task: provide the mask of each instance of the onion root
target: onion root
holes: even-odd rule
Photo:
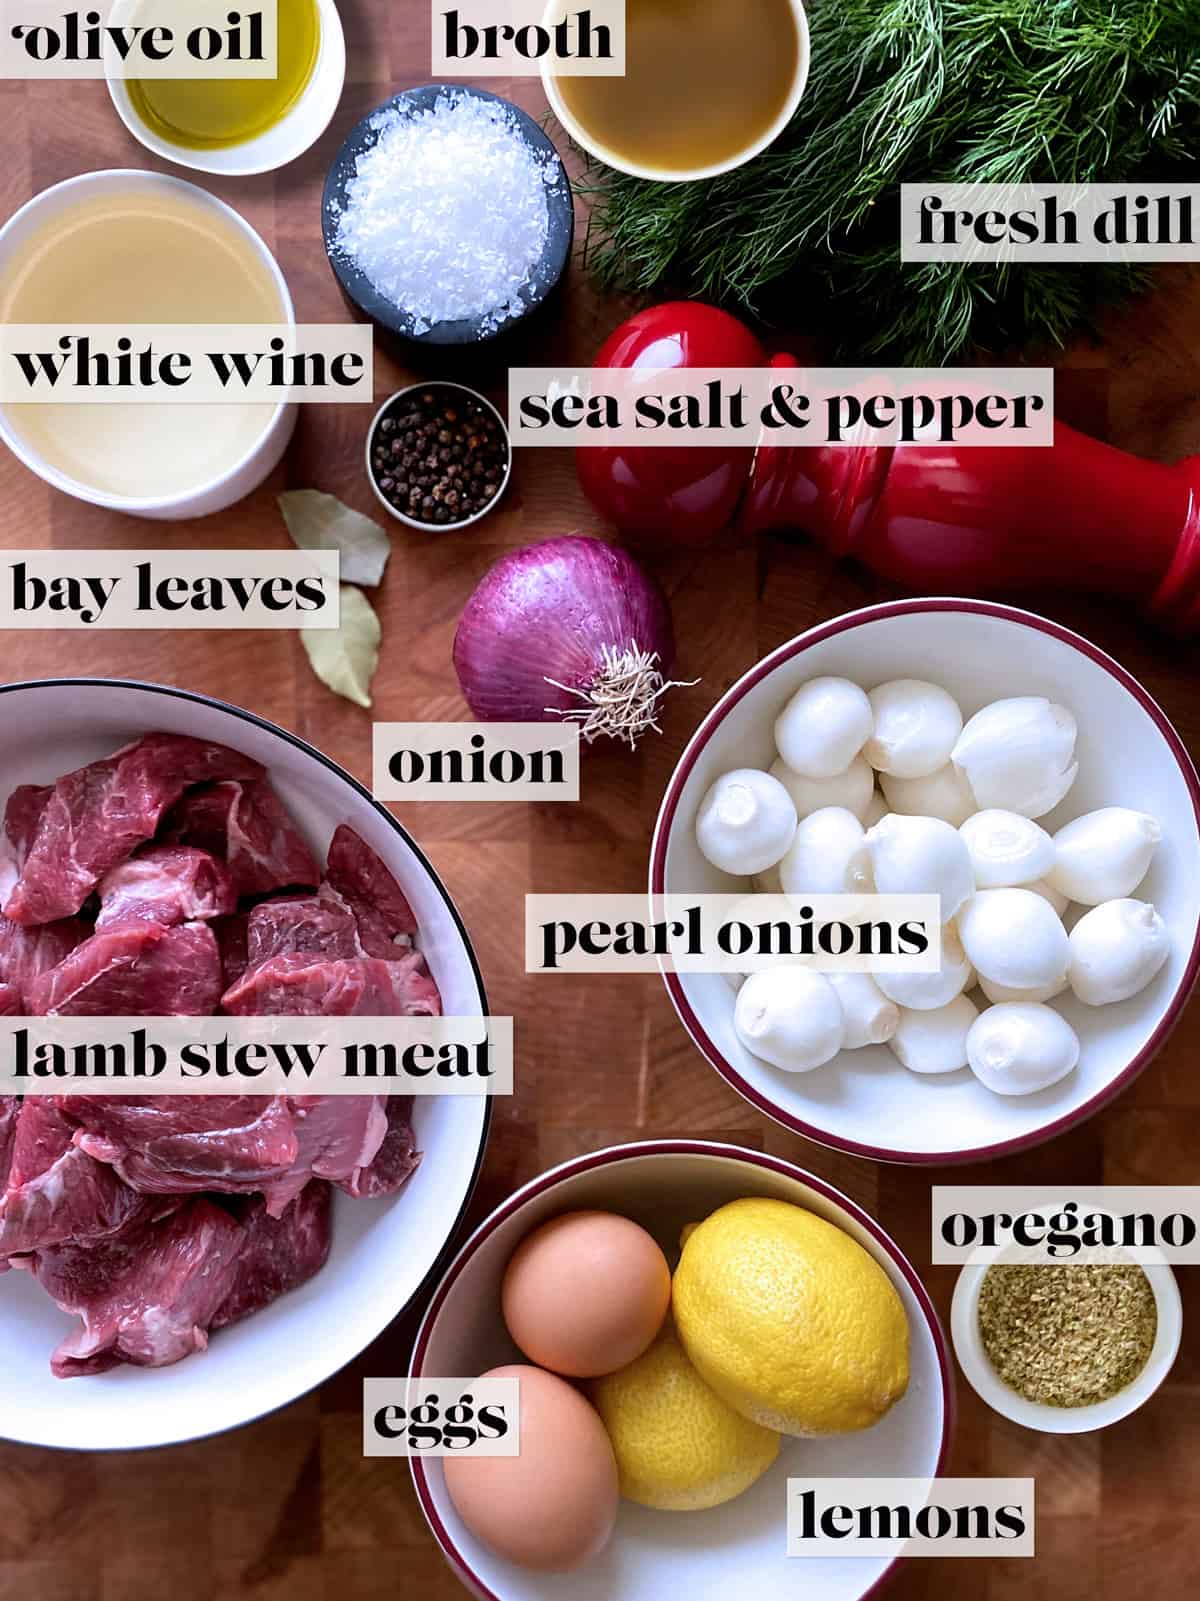
[[[657,717],[661,698],[672,687],[690,687],[699,682],[666,680],[659,669],[659,653],[644,651],[632,640],[626,648],[603,646],[601,669],[586,687],[568,685],[547,677],[545,681],[552,686],[578,698],[582,704],[572,708],[544,708],[547,715],[559,716],[579,723],[582,738],[589,744],[602,735],[618,739],[635,748],[638,739],[648,731],[661,732]]]

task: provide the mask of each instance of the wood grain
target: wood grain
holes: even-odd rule
[[[589,756],[583,801],[574,807],[422,805],[399,810],[443,874],[473,933],[495,1009],[520,1019],[519,1094],[499,1106],[472,1222],[546,1165],[602,1144],[658,1134],[709,1135],[783,1155],[836,1183],[883,1221],[922,1271],[945,1314],[955,1272],[928,1269],[928,1190],[948,1174],[885,1167],[823,1150],[768,1123],[728,1090],[688,1043],[656,978],[527,980],[516,956],[524,893],[536,889],[639,890],[658,798],[697,719],[757,657],[813,623],[892,592],[791,538],[740,544],[730,536],[699,552],[647,546],[642,553],[670,591],[682,647],[681,676],[702,681],[674,694],[662,737],[633,758],[619,750]],[[0,1601],[393,1601],[459,1601],[463,1594],[426,1532],[402,1465],[362,1460],[359,1444],[361,1377],[404,1369],[415,1311],[320,1391],[277,1415],[225,1438],[146,1455],[71,1455],[0,1446]],[[1140,1414],[1100,1437],[1047,1441],[993,1417],[964,1385],[952,1472],[1037,1475],[1042,1509],[1035,1562],[922,1562],[904,1568],[889,1593],[898,1601],[1118,1601],[1134,1591],[1172,1599],[1192,1587],[1200,1528],[1200,1363],[1193,1341],[1166,1387]],[[463,537],[396,532],[396,552],[378,601],[386,637],[375,714],[390,720],[464,719],[449,653],[456,618],[474,582],[501,550],[556,533],[597,528],[565,452],[522,453],[504,507]],[[295,730],[362,778],[368,777],[370,716],[328,695],[310,676],[299,643],[287,633],[42,633],[0,637],[2,676],[14,680],[66,672],[155,679],[230,699]],[[1060,409],[1073,422],[1132,450],[1165,460],[1200,448],[1200,272],[1164,269],[1153,296],[1111,318],[1101,343],[1074,348],[1060,359]],[[394,90],[428,78],[428,8],[419,0],[342,0],[352,68],[334,125],[309,155],[279,175],[211,185],[251,220],[277,252],[303,322],[347,316],[320,246],[319,195],[325,171],[350,124]],[[0,463],[0,546],[152,548],[163,541],[285,546],[274,496],[283,487],[319,486],[369,513],[374,506],[362,472],[363,408],[306,407],[286,462],[260,491],[215,521],[161,526],[119,517],[52,493],[6,453]],[[957,1182],[1194,1181],[1200,1144],[1199,1015],[1192,1010],[1157,1061],[1112,1109],[1045,1148],[953,1176]],[[5,215],[44,186],[93,167],[156,165],[120,126],[102,84],[26,85],[0,84],[0,209]],[[1200,729],[1196,647],[1161,638],[1128,611],[1064,593],[1018,597],[1093,637],[1144,681],[1194,750]],[[504,362],[585,364],[626,308],[594,297],[576,265],[554,316],[469,368],[473,379],[499,396]],[[490,82],[540,116],[545,108],[537,81]],[[375,373],[380,398],[413,375],[381,351]],[[1196,1272],[1183,1271],[1187,1317],[1200,1317]]]

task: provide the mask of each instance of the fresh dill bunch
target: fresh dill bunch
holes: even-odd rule
[[[1129,293],[1148,276],[1132,265],[901,264],[899,246],[900,183],[1160,181],[1193,174],[1200,151],[1200,0],[817,0],[812,10],[812,59],[805,98],[790,125],[766,152],[735,172],[691,183],[652,183],[593,166],[580,186],[593,202],[585,257],[602,286],[634,291],[684,292],[796,326],[814,309],[823,328],[835,321],[839,354],[878,357],[915,365],[944,365],[974,349],[999,351],[1013,344],[1062,340],[1102,303]]]

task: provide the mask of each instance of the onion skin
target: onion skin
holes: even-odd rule
[[[577,711],[582,703],[569,689],[589,690],[600,674],[605,649],[625,650],[631,645],[659,656],[658,669],[665,677],[673,663],[675,646],[669,606],[660,586],[626,551],[593,538],[564,535],[506,554],[485,574],[464,609],[454,640],[453,659],[463,694],[474,716],[481,721],[559,721],[554,712]],[[555,678],[566,690],[547,681]]]

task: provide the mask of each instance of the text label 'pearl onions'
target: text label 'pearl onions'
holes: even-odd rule
[[[1146,986],[1166,961],[1171,946],[1164,922],[1151,904],[1135,899],[1117,899],[1102,904],[1085,913],[1073,927],[1069,940],[1071,988],[1079,999],[1089,1005],[1105,1005],[1130,998]]]
[[[888,1045],[904,1067],[921,1074],[939,1074],[955,1071],[967,1065],[966,1040],[979,1011],[967,996],[960,995],[943,1007],[926,1011],[901,1009],[898,1026]]]
[[[1024,886],[1044,878],[1055,864],[1055,847],[1050,835],[1035,822],[1012,811],[988,809],[976,813],[961,826],[960,832],[971,855],[976,884],[981,888]]]
[[[734,1014],[735,1031],[747,1051],[788,1072],[812,1071],[831,1059],[842,1048],[845,1028],[841,1002],[827,977],[802,967],[776,967],[749,975],[738,993]]]
[[[874,773],[862,756],[857,756],[845,771],[827,779],[807,778],[795,772],[779,757],[773,762],[768,772],[788,790],[800,820],[820,809],[833,806],[850,810],[861,821],[866,815],[874,794]]]
[[[738,769],[719,777],[706,793],[697,814],[696,835],[699,848],[708,861],[726,873],[747,876],[764,871],[779,861],[788,849],[796,832],[796,810],[784,786],[765,772],[754,769]]]
[[[1145,876],[1162,833],[1156,820],[1147,814],[1121,807],[1108,807],[1083,815],[1058,830],[1054,837],[1055,865],[1047,875],[1049,882],[1070,900],[1092,906],[1130,896]]]
[[[969,852],[955,828],[935,818],[890,815],[874,826],[866,835],[865,844],[871,860],[875,889],[882,894],[938,894],[941,899],[942,922],[950,921],[974,891],[975,887]]]
[[[885,774],[880,775],[880,785],[891,812],[904,815],[934,817],[957,828],[980,808],[963,774],[950,763],[928,776],[916,779],[904,779]]]
[[[967,1037],[968,1066],[987,1088],[1001,1095],[1022,1095],[1048,1088],[1071,1072],[1080,1057],[1080,1043],[1073,1029],[1059,1013],[1042,1004],[1000,1004],[986,1009],[974,1023]]]
[[[949,693],[938,685],[915,679],[901,679],[882,684],[868,694],[874,718],[874,730],[863,751],[872,768],[903,778],[920,778],[930,776],[949,761],[951,752],[963,726],[960,709]]]
[[[1066,929],[1048,901],[1031,891],[1016,887],[979,891],[962,910],[958,920],[959,933],[967,956],[981,977],[1011,989],[1028,990],[1056,984],[1065,976],[1070,956]]]
[[[822,676],[803,685],[786,705],[775,722],[775,740],[780,756],[796,773],[813,778],[831,778],[846,770],[872,733],[871,705],[864,691],[848,679]]]
[[[840,807],[828,807],[813,813],[799,823],[791,846],[779,865],[780,880],[785,894],[796,896],[858,892],[868,887],[859,859],[864,839],[864,829],[852,812]]]
[[[926,973],[907,970],[875,974],[875,981],[882,992],[898,1005],[907,1009],[930,1010],[942,1007],[969,988],[974,979],[974,971],[966,958],[957,932],[953,924],[948,923],[941,930],[941,963],[938,972]]]
[[[1017,812],[1026,817],[1037,818],[1052,810],[1066,795],[1079,769],[1074,759],[1076,720],[1069,710],[1040,696],[1025,696],[995,701],[969,719],[953,750],[952,762],[963,771],[981,809],[998,808]]]
[[[844,1025],[843,1049],[857,1049],[886,1042],[892,1037],[898,1024],[899,1014],[898,1007],[884,995],[872,977],[864,973],[832,973],[827,976],[837,995],[843,1011]]]

